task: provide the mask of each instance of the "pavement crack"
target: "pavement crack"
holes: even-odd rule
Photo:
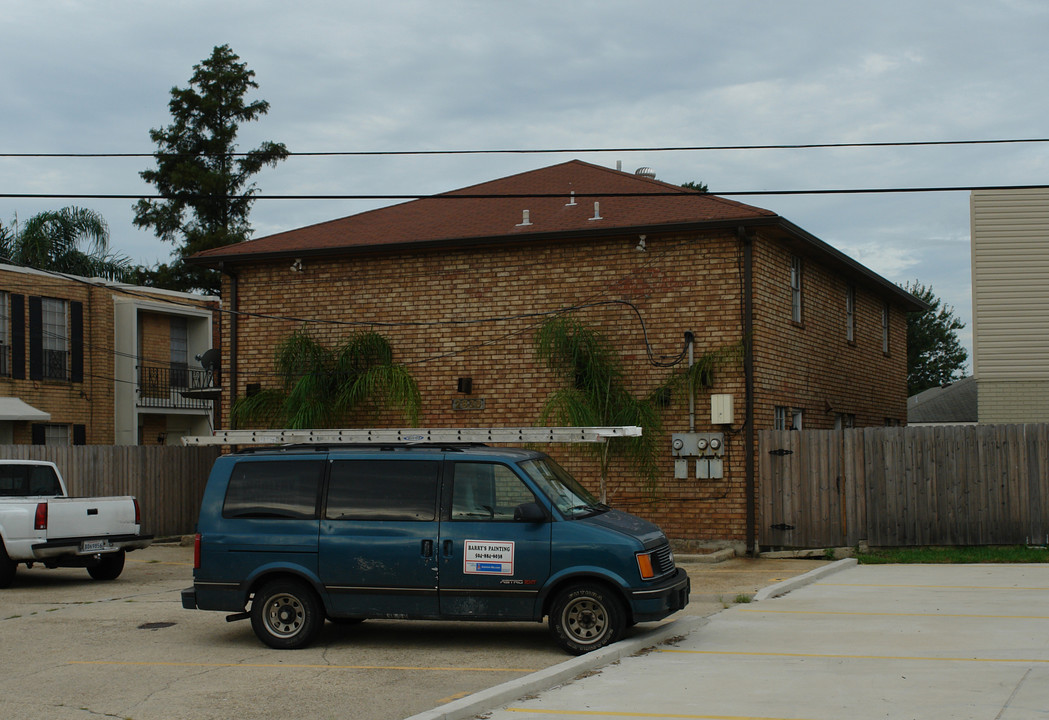
[[[1016,697],[1024,683],[1034,668],[1028,668],[1017,684],[1013,691],[997,715],[996,715],[994,720],[1001,720],[1004,714]]]

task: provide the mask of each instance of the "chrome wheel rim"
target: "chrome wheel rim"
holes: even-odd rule
[[[271,634],[280,637],[291,637],[297,634],[302,628],[306,619],[306,614],[302,603],[296,596],[286,593],[282,593],[268,598],[263,615],[266,628]]]

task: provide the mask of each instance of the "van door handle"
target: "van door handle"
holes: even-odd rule
[[[422,541],[422,556],[426,558],[432,557],[434,549],[433,540],[429,539]]]
[[[451,557],[453,552],[453,540],[445,540],[443,543],[443,555],[446,557]]]

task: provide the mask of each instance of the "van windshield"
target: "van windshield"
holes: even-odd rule
[[[588,516],[607,511],[608,507],[601,504],[565,470],[549,457],[545,457],[522,462],[519,464],[563,515],[568,518],[576,518]]]

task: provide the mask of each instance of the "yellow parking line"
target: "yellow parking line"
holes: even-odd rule
[[[1036,620],[1049,620],[1049,616],[1029,616],[974,614],[922,613],[896,613],[874,612],[836,611],[807,611],[785,610],[774,610],[755,608],[747,608],[739,607],[737,611],[754,613],[777,614],[816,615],[823,616],[829,615],[862,616],[916,617],[945,618],[1009,619]]]
[[[649,718],[687,720],[805,720],[801,718],[772,717],[764,716],[742,716],[718,714],[646,713],[635,712],[558,710],[542,709],[507,707],[505,711],[543,715],[556,715],[566,717],[584,716],[616,718],[620,717],[635,718]]]
[[[658,649],[657,652],[686,654],[729,656],[767,657],[786,657],[816,659],[847,659],[870,660],[917,661],[974,662],[995,663],[1042,663],[1049,664],[1049,659],[1009,658],[936,657],[912,656],[849,655],[845,654],[819,654],[763,652],[725,651],[709,651],[670,649]]]
[[[992,590],[997,591],[1048,591],[1049,587],[1028,587],[1006,586],[975,586],[912,584],[847,583],[818,582],[814,583],[821,586],[836,587],[881,588],[911,588],[934,589]]]
[[[473,694],[473,691],[463,691],[447,697],[438,700],[437,703],[438,705],[442,705],[462,698]]]
[[[236,663],[169,662],[87,661],[69,661],[69,664],[87,665],[132,666],[219,668],[227,667],[234,668],[286,668],[329,670],[333,669],[348,670],[394,670],[419,671],[479,672],[534,673],[537,668],[502,668],[480,667],[407,666],[355,665],[300,664],[275,663],[271,664]]]

